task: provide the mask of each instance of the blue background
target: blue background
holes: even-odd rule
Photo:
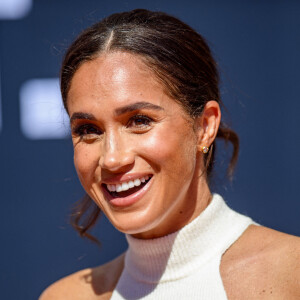
[[[70,139],[33,141],[25,138],[20,129],[19,96],[20,86],[29,79],[57,77],[63,53],[70,43],[81,30],[111,13],[136,8],[145,8],[165,11],[182,19],[207,38],[218,62],[222,77],[222,97],[228,111],[227,120],[241,137],[241,147],[239,163],[232,184],[224,178],[224,170],[229,150],[220,151],[221,159],[218,164],[218,171],[212,187],[223,195],[231,207],[250,216],[259,223],[291,234],[300,235],[299,201],[298,184],[299,162],[300,60],[300,1],[294,1],[167,1],[47,0],[33,1],[32,11],[24,18],[19,20],[0,20],[0,58],[2,105],[2,129],[0,133],[0,152],[1,238],[0,281],[1,299],[36,299],[45,287],[61,277],[80,269],[105,263],[127,248],[123,235],[115,231],[103,216],[93,233],[103,242],[101,248],[88,241],[81,240],[69,225],[70,206],[84,194],[76,175],[72,160],[73,153]]]

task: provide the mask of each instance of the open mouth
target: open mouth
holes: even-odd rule
[[[129,196],[137,192],[143,188],[151,179],[153,175],[149,175],[133,180],[131,180],[127,182],[123,182],[119,184],[103,184],[103,185],[109,194],[114,198],[124,198]]]

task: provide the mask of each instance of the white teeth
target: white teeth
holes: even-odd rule
[[[114,185],[107,185],[108,190],[112,192],[115,192],[116,190],[116,186]]]
[[[140,186],[142,182],[143,183],[145,182],[150,178],[148,175],[139,179],[132,180],[128,182],[124,182],[121,184],[107,184],[107,189],[111,192],[118,192],[127,191],[127,190],[136,186]]]
[[[116,187],[116,192],[121,192],[122,190],[122,186],[119,184],[117,184]]]
[[[133,188],[135,186],[133,181],[129,181],[128,184],[129,188]]]
[[[122,190],[125,191],[129,189],[129,185],[126,183],[122,183]]]
[[[138,186],[142,183],[141,182],[139,179],[135,179],[134,181],[134,185],[137,186]]]

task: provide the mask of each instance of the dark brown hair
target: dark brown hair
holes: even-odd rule
[[[114,14],[95,24],[81,33],[69,48],[64,58],[61,70],[61,92],[65,108],[68,112],[67,101],[68,93],[74,74],[84,62],[92,60],[104,52],[119,51],[125,51],[138,55],[154,73],[163,85],[166,92],[181,105],[191,117],[195,118],[201,114],[206,103],[212,99],[221,104],[219,89],[219,77],[215,61],[208,46],[203,37],[186,24],[176,18],[162,12],[154,12],[141,9]],[[72,223],[82,236],[92,237],[87,232],[96,222],[100,214],[100,210],[87,195],[76,208],[72,218]],[[238,157],[239,140],[237,134],[221,122],[217,137],[233,144],[233,154],[228,169],[229,176],[231,176]],[[206,157],[207,173],[208,178],[211,173],[213,166],[215,150],[215,141]]]

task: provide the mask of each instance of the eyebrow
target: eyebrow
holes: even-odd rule
[[[74,113],[73,113],[70,119],[70,122],[71,124],[74,120],[78,119],[93,120],[93,121],[96,120],[96,119],[93,114],[88,113],[76,112]]]
[[[160,110],[164,110],[163,108],[157,105],[147,102],[138,102],[118,108],[115,111],[116,116],[120,115],[137,110],[144,109]],[[70,123],[78,119],[95,121],[96,119],[94,115],[89,113],[76,112],[74,113],[73,113],[70,119]]]
[[[121,107],[116,109],[115,112],[116,115],[120,115],[137,110],[144,109],[160,110],[164,110],[162,107],[148,102],[137,102],[135,103]]]

